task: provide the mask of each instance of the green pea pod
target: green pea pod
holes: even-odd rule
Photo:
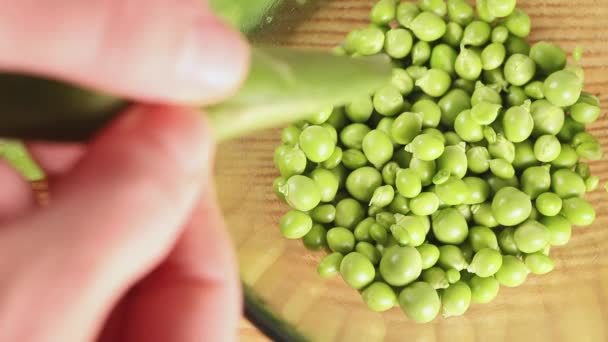
[[[249,74],[241,88],[230,98],[221,103],[205,108],[217,140],[221,141],[247,134],[253,131],[280,125],[302,119],[314,112],[331,105],[343,105],[360,96],[369,95],[390,80],[391,70],[388,58],[381,56],[355,58],[334,56],[315,51],[273,47],[255,47],[252,52],[252,63]],[[3,113],[0,117],[0,136],[9,138],[66,141],[81,141],[87,139],[129,105],[128,101],[111,95],[85,89],[59,81],[14,74],[0,74],[0,107]]]

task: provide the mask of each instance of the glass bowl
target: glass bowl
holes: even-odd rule
[[[489,304],[473,305],[464,316],[446,319],[439,317],[429,324],[417,324],[407,319],[398,306],[384,313],[371,312],[363,303],[359,294],[347,286],[339,276],[324,280],[316,274],[316,265],[326,252],[312,252],[306,249],[300,240],[286,240],[279,234],[278,221],[289,208],[275,197],[271,186],[278,173],[273,164],[273,151],[280,143],[280,128],[267,130],[220,145],[217,152],[216,179],[219,198],[238,256],[241,276],[247,296],[247,308],[250,319],[277,340],[311,339],[317,341],[523,341],[607,341],[608,335],[608,198],[602,186],[608,179],[608,162],[591,162],[592,172],[602,178],[600,189],[587,195],[597,209],[597,219],[592,226],[575,229],[570,244],[550,251],[556,266],[554,272],[541,276],[530,275],[524,285],[517,288],[501,287],[498,298]],[[531,15],[533,28],[530,41],[548,40],[557,43],[569,53],[579,44],[584,47],[585,89],[600,97],[605,113],[608,103],[608,1],[528,0],[517,3]],[[256,42],[296,47],[328,50],[340,43],[348,31],[368,24],[368,13],[375,0],[331,0],[313,2],[303,6],[295,5],[295,0],[281,7],[278,13],[266,18],[267,25],[252,38]],[[588,129],[599,139],[603,147],[608,143],[607,120],[604,115]]]

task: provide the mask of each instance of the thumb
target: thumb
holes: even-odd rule
[[[0,316],[3,328],[0,332],[0,341],[86,341],[96,335],[108,312],[121,295],[140,278],[160,263],[168,254],[180,235],[200,194],[203,181],[208,178],[212,141],[199,117],[188,109],[138,106],[130,110],[93,142],[84,158],[55,185],[51,204],[27,217],[0,230],[0,248],[5,256],[0,262]],[[36,315],[32,316],[31,309],[36,307]]]
[[[25,72],[56,78],[135,99],[153,102],[185,102],[195,104],[206,104],[218,101],[230,94],[240,85],[248,68],[248,48],[243,38],[215,17],[201,0],[112,0],[74,1],[0,0],[0,52],[0,70],[18,72]]]

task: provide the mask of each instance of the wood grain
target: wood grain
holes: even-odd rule
[[[273,165],[273,150],[280,141],[280,129],[272,129],[220,146],[217,156],[217,178],[220,200],[236,245],[243,279],[268,301],[273,309],[318,341],[480,341],[608,341],[608,195],[601,189],[586,196],[595,204],[598,216],[594,226],[575,229],[571,242],[567,246],[552,249],[551,254],[556,264],[556,271],[544,276],[530,276],[524,285],[515,289],[502,288],[497,299],[490,304],[472,306],[466,316],[448,319],[439,318],[430,324],[417,325],[407,320],[397,308],[382,314],[370,312],[362,303],[359,295],[345,285],[340,278],[321,280],[316,276],[315,266],[323,254],[308,252],[299,241],[286,241],[278,233],[277,222],[288,208],[275,199],[270,185],[278,174]],[[589,128],[608,153],[607,115],[608,103],[608,0],[530,0],[518,2],[532,17],[533,29],[530,41],[548,40],[558,43],[569,53],[577,44],[586,48],[582,63],[586,74],[586,90],[598,95],[602,103],[602,118]],[[328,49],[339,43],[348,31],[367,24],[367,14],[374,0],[321,1],[319,7],[274,17],[273,24],[258,39],[264,42],[297,47]],[[601,177],[601,185],[608,181],[608,161],[591,162],[593,173]],[[243,341],[263,341],[250,325],[242,323],[241,336]]]

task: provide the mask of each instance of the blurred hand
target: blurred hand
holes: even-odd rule
[[[125,96],[141,103],[131,107],[87,146],[30,142],[30,151],[49,176],[50,204],[44,207],[37,206],[29,184],[5,164],[0,163],[0,330],[0,341],[163,341],[230,341],[236,338],[241,298],[235,262],[229,240],[216,202],[211,176],[214,142],[199,112],[183,105],[215,103],[235,91],[245,76],[249,61],[247,44],[238,34],[217,20],[199,0],[19,0],[0,0],[0,71],[26,72],[60,79]]]

